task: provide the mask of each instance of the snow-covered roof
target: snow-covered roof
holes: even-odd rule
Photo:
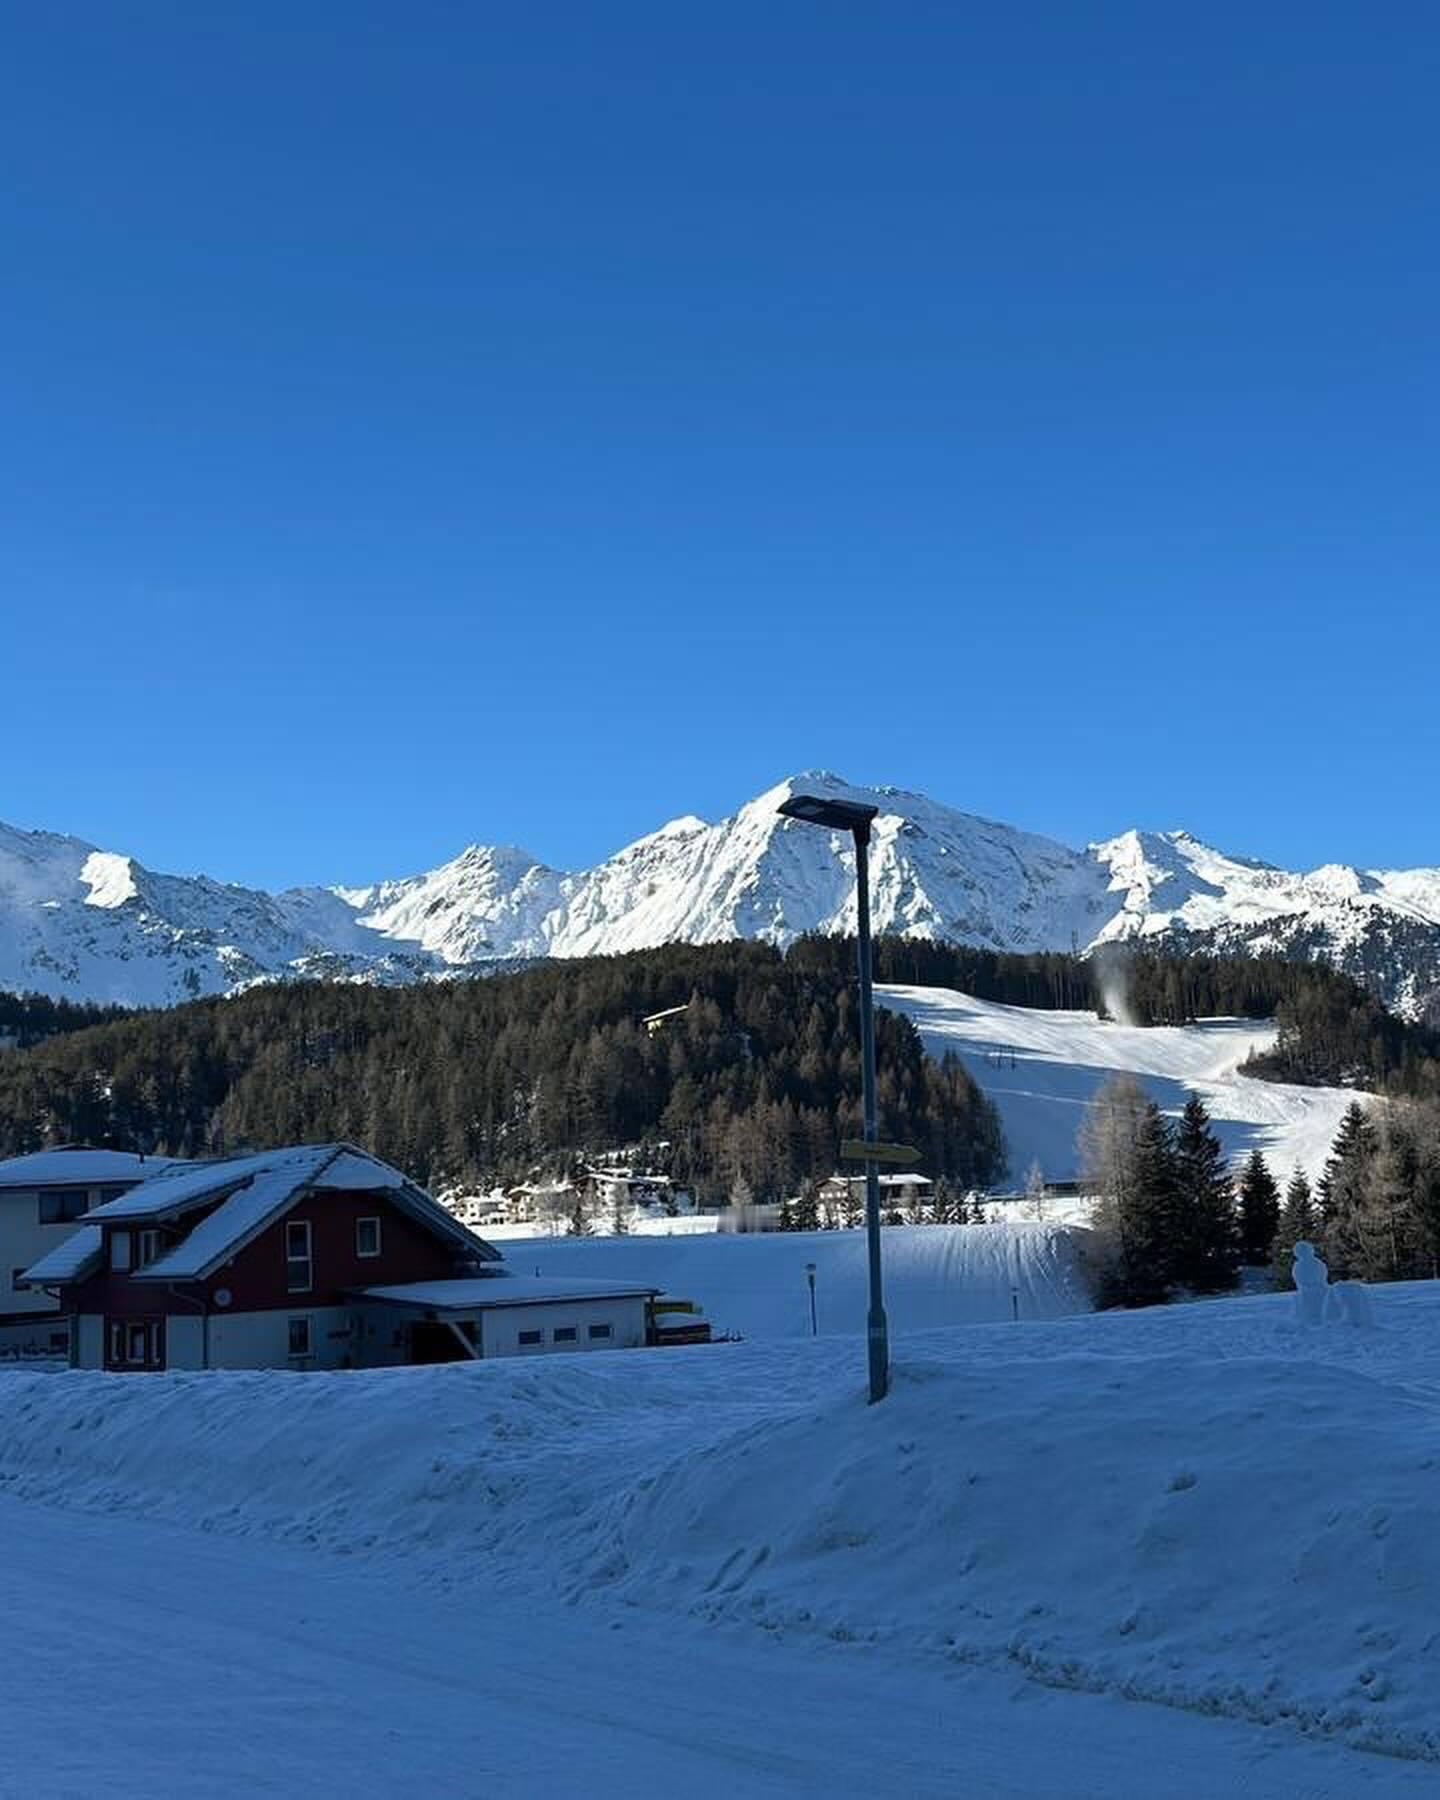
[[[239,1251],[304,1190],[381,1192],[419,1223],[479,1260],[498,1260],[499,1254],[393,1167],[348,1144],[331,1144],[286,1147],[207,1163],[176,1164],[86,1215],[86,1227],[35,1266],[37,1281],[77,1280],[90,1252],[81,1253],[78,1242],[88,1234],[98,1255],[100,1234],[98,1226],[170,1220],[220,1201],[183,1241],[133,1276],[134,1280],[165,1282],[202,1278]],[[61,1258],[74,1242],[79,1261],[73,1269]]]
[[[223,1200],[219,1207],[200,1221],[181,1243],[136,1273],[142,1279],[172,1281],[199,1278],[249,1240],[307,1181],[306,1173],[293,1163],[287,1163],[259,1172]]]
[[[83,1226],[70,1235],[24,1272],[21,1282],[30,1287],[73,1282],[84,1278],[99,1261],[102,1253],[102,1232],[98,1226]]]
[[[140,1156],[133,1152],[83,1146],[64,1146],[47,1149],[0,1161],[0,1187],[29,1189],[46,1186],[108,1184],[122,1182],[143,1182],[177,1165],[175,1159]]]
[[[203,1162],[180,1165],[158,1174],[120,1197],[92,1210],[86,1218],[114,1224],[131,1219],[158,1219],[181,1215],[268,1170],[285,1167],[295,1170],[297,1182],[312,1174],[320,1164],[333,1158],[339,1147],[332,1145],[292,1147]]]
[[[613,1298],[649,1298],[658,1291],[654,1286],[567,1278],[518,1276],[500,1273],[468,1279],[420,1282],[364,1289],[363,1298],[397,1304],[418,1306],[437,1311],[473,1312],[502,1306],[583,1301]]]

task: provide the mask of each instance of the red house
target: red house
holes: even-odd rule
[[[498,1254],[396,1169],[349,1145],[290,1147],[211,1163],[178,1165],[85,1214],[75,1234],[24,1272],[27,1285],[53,1293],[70,1321],[71,1362],[77,1368],[128,1371],[228,1368],[349,1368],[561,1349],[624,1347],[645,1342],[646,1287],[532,1281],[509,1274]]]

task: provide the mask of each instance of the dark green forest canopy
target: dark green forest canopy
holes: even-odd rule
[[[430,1184],[510,1177],[632,1144],[669,1145],[660,1157],[677,1177],[715,1195],[742,1177],[760,1198],[832,1172],[840,1138],[860,1131],[858,1028],[853,978],[754,943],[736,942],[545,965],[512,975],[401,988],[330,984],[279,985],[119,1020],[0,1058],[0,1150],[12,1154],[51,1141],[85,1141],[185,1155],[288,1141],[354,1140]],[[1005,1171],[998,1118],[958,1062],[928,1059],[910,1022],[884,1011],[878,1015],[879,1099],[883,1132],[917,1145],[927,1171],[966,1186],[990,1183]],[[645,1016],[682,1004],[687,1010],[650,1033]]]
[[[32,993],[13,993],[0,990],[0,1047],[29,1048],[52,1037],[125,1016],[127,1008],[58,1000]]]
[[[624,956],[557,962],[502,976],[390,989],[347,984],[271,984],[232,998],[119,1016],[58,1003],[11,1000],[44,1040],[0,1055],[0,1153],[13,1154],[48,1142],[81,1141],[188,1155],[288,1141],[356,1140],[430,1185],[563,1171],[579,1159],[635,1144],[712,1198],[741,1178],[762,1198],[832,1171],[840,1138],[860,1133],[860,1086],[853,941],[813,936],[782,953],[756,942],[670,946]],[[1144,1024],[1226,1014],[1280,1019],[1279,1044],[1252,1072],[1285,1080],[1345,1082],[1417,1094],[1440,1091],[1433,1037],[1392,1017],[1350,980],[1321,966],[1268,959],[1173,958],[1133,949],[1105,967],[1059,954],[1018,955],[884,937],[875,945],[878,980],[957,988],[993,1002],[1066,1009],[1099,1007],[1098,981],[1121,982],[1129,1010]],[[927,1172],[967,1186],[990,1184],[1006,1172],[998,1118],[959,1063],[928,1060],[909,1021],[882,1010],[878,1015],[881,1133],[916,1144]],[[645,1017],[677,1005],[688,1009],[650,1033]]]

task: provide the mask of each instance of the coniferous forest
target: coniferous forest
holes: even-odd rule
[[[822,961],[744,941],[551,964],[496,978],[390,989],[346,984],[277,985],[164,1011],[133,1014],[0,1057],[0,1153],[13,1154],[48,1142],[85,1141],[188,1156],[291,1141],[354,1140],[431,1186],[511,1178],[635,1144],[706,1198],[719,1198],[742,1180],[758,1199],[777,1197],[834,1170],[839,1140],[861,1131],[857,1003],[853,975]],[[908,1020],[877,1012],[881,1131],[917,1146],[927,1170],[959,1187],[986,1185],[1005,1173],[1005,1154],[997,1116],[957,1060],[929,1060]],[[685,1011],[647,1030],[646,1016],[683,1004]]]
[[[0,997],[0,1082],[0,1153],[13,1154],[47,1142],[86,1141],[192,1156],[284,1141],[357,1140],[433,1187],[565,1172],[578,1160],[630,1145],[711,1200],[741,1181],[757,1199],[777,1198],[834,1169],[839,1139],[860,1133],[860,1081],[853,941],[812,936],[781,952],[754,942],[668,947],[621,956],[553,963],[495,977],[394,988],[349,984],[279,984],[163,1011],[126,1013],[28,997]],[[1133,948],[1098,961],[1053,954],[1021,955],[884,937],[876,941],[876,980],[960,988],[982,998],[1020,1006],[1101,1010],[1118,995],[1136,1022],[1171,1024],[1222,1014],[1279,1019],[1278,1044],[1249,1071],[1272,1079],[1353,1084],[1421,1103],[1440,1094],[1440,1066],[1434,1034],[1394,1018],[1351,981],[1322,966],[1269,959],[1175,958]],[[881,1132],[916,1144],[926,1170],[957,1188],[990,1184],[1008,1172],[997,1116],[958,1062],[926,1059],[912,1025],[883,1009],[877,1014]],[[687,1009],[649,1031],[647,1016],[680,1005]]]

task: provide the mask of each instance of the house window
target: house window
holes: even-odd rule
[[[107,1204],[129,1191],[127,1186],[102,1186],[99,1190],[99,1197],[98,1204]]]
[[[135,1268],[142,1268],[155,1261],[160,1253],[160,1232],[155,1229],[143,1229],[136,1234]]]
[[[55,1188],[41,1193],[39,1197],[39,1224],[68,1223],[81,1217],[88,1211],[89,1191],[85,1188]]]
[[[290,1318],[288,1322],[288,1354],[292,1357],[301,1357],[311,1355],[311,1321],[309,1316]]]
[[[365,1259],[378,1257],[381,1253],[381,1220],[377,1217],[363,1217],[356,1220],[356,1254],[358,1258]]]
[[[292,1293],[309,1291],[313,1284],[311,1241],[311,1227],[309,1221],[289,1221],[286,1225],[286,1259],[287,1291]]]
[[[538,1329],[532,1330],[521,1330],[518,1334],[518,1342],[521,1347],[535,1347],[543,1344],[543,1331]]]
[[[604,1340],[612,1338],[612,1326],[608,1323],[602,1324],[591,1324],[588,1329],[589,1340]]]
[[[112,1271],[125,1272],[131,1268],[131,1234],[127,1231],[112,1231],[109,1236],[109,1265]]]
[[[24,1268],[14,1268],[12,1271],[12,1291],[18,1292],[23,1291],[23,1277],[25,1272]]]
[[[562,1343],[574,1343],[577,1339],[577,1327],[556,1327],[553,1333],[553,1342],[557,1344]]]

